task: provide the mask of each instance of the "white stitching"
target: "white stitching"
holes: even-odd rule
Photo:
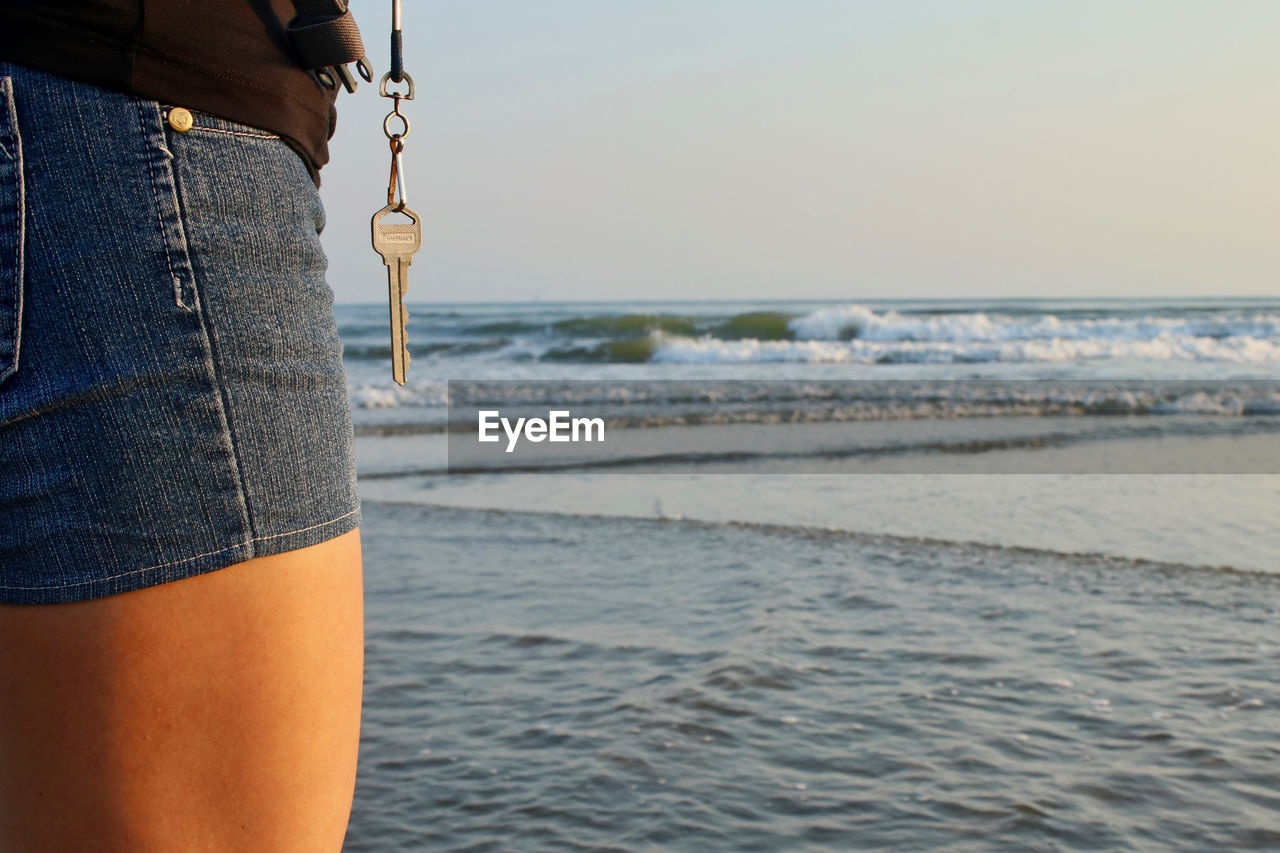
[[[256,537],[235,545],[171,562],[153,565],[148,567],[92,580],[74,583],[48,586],[16,586],[0,585],[0,589],[15,590],[45,590],[62,589],[111,581],[149,571],[169,567],[234,550],[238,548],[248,547],[257,542],[298,534],[339,522],[359,512],[358,508],[333,519],[307,527],[268,536]]]
[[[5,111],[6,123],[14,138],[14,152],[4,149],[16,170],[17,208],[17,238],[14,250],[14,300],[16,308],[14,320],[13,346],[11,364],[0,364],[0,383],[16,373],[20,365],[22,337],[22,318],[25,285],[26,201],[25,170],[21,136],[21,129],[18,124],[16,105],[17,98],[11,77],[6,76],[1,79],[0,91],[4,96],[0,105]]]
[[[174,267],[170,252],[170,242],[166,230],[157,185],[159,177],[156,167],[151,135],[147,126],[144,102],[138,102],[139,126],[147,149],[147,162],[157,222],[161,241],[165,251],[166,264],[174,287],[176,307],[191,310],[182,300],[181,282]],[[173,156],[162,144],[162,148],[169,157]]]
[[[198,125],[194,125],[190,130],[239,136],[264,139],[280,139],[279,135],[229,130]]]

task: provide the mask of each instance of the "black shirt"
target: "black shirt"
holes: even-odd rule
[[[334,93],[321,87],[294,60],[284,28],[295,12],[289,0],[0,0],[0,60],[219,116],[281,135],[303,158],[317,183],[320,168],[328,161],[327,143],[335,127]]]

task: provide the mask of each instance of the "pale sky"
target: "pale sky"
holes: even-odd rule
[[[1280,3],[1270,0],[564,0],[403,0],[406,68],[415,78],[418,97],[403,108],[414,124],[404,154],[410,205],[423,217],[424,243],[412,266],[410,301],[877,298],[1280,295]],[[339,126],[323,176],[331,282],[340,302],[378,302],[386,299],[385,269],[369,245],[369,217],[385,203],[389,154],[381,123],[392,102],[377,97],[376,81],[339,100]],[[378,75],[386,71],[391,0],[351,0]]]

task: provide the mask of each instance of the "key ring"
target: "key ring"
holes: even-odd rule
[[[389,140],[401,140],[405,138],[409,135],[411,127],[408,117],[400,113],[398,99],[397,101],[396,108],[389,114],[385,117],[383,125],[384,133]],[[399,133],[393,132],[390,126],[393,119],[398,119],[402,122],[403,128]]]

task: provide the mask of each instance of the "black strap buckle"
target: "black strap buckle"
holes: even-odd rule
[[[357,84],[347,65],[354,62],[360,75],[369,83],[373,77],[357,25],[344,0],[292,0],[297,16],[287,25],[286,30],[299,64],[314,75],[321,85],[329,89],[336,89],[339,83],[349,92],[355,92]]]

